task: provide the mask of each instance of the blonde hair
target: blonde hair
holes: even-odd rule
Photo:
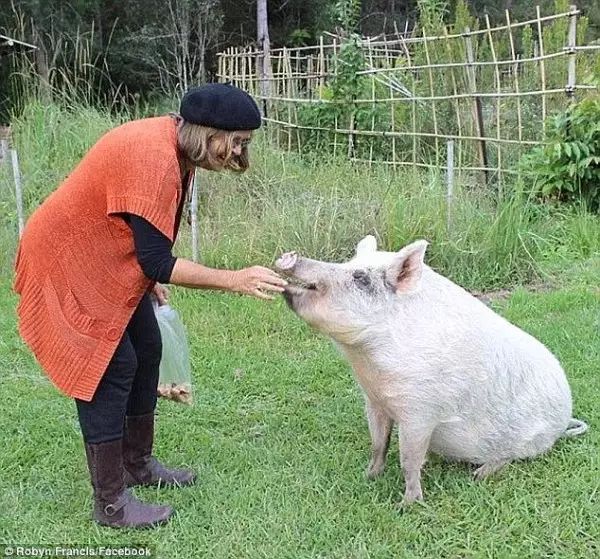
[[[226,131],[187,122],[178,115],[174,115],[178,120],[177,132],[178,136],[178,146],[182,155],[194,165],[210,170],[231,170],[237,172],[244,172],[249,168],[248,147],[243,144],[240,156],[233,153],[234,145],[236,141],[236,131]]]

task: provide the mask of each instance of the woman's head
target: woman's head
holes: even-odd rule
[[[210,170],[218,170],[227,169],[242,172],[248,168],[248,145],[253,131],[261,126],[261,117],[259,109],[252,97],[242,90],[229,84],[210,84],[190,89],[183,97],[180,109],[181,116],[178,125],[178,144],[183,157],[191,164]]]
[[[251,139],[252,132],[247,130],[233,131],[222,130],[206,126],[191,123],[181,118],[177,128],[179,149],[182,155],[190,164],[209,170],[219,171],[224,170],[230,170],[243,173],[249,167],[248,146]]]

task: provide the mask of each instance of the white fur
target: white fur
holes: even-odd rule
[[[299,259],[294,274],[306,281],[318,280],[323,287],[323,294],[302,291],[295,296],[294,309],[315,327],[332,336],[351,364],[365,396],[374,451],[367,475],[372,477],[382,472],[392,422],[399,424],[402,462],[406,481],[405,502],[422,498],[419,473],[428,450],[446,457],[482,465],[476,475],[483,477],[510,461],[534,456],[547,451],[568,428],[572,413],[571,394],[564,372],[557,360],[544,345],[494,312],[460,287],[422,263],[427,242],[417,241],[396,253],[378,252],[372,236],[359,243],[355,259],[340,265]],[[351,273],[358,269],[368,270],[375,280],[372,291],[367,294],[353,287]],[[399,282],[395,292],[389,285],[390,280]],[[403,282],[412,287],[408,290],[401,289]],[[387,279],[378,285],[375,281],[379,277]]]

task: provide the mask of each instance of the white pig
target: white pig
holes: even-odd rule
[[[377,251],[376,239],[369,235],[358,244],[355,258],[343,264],[326,263],[301,257],[293,252],[282,255],[275,265],[291,280],[284,295],[291,308],[314,328],[332,337],[351,364],[366,401],[366,412],[373,450],[366,474],[371,479],[383,472],[393,422],[399,426],[400,458],[405,481],[404,505],[422,499],[420,475],[428,450],[449,459],[476,464],[475,478],[482,479],[513,460],[533,457],[550,449],[560,436],[573,436],[586,432],[587,424],[572,418],[571,392],[563,370],[557,360],[544,345],[494,312],[463,289],[424,264],[427,241],[419,240],[394,253]]]

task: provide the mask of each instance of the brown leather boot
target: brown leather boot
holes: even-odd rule
[[[154,413],[140,416],[126,416],[123,443],[123,453],[125,476],[125,482],[128,487],[139,485],[158,485],[185,486],[193,484],[196,479],[195,473],[190,470],[182,469],[171,469],[162,465],[152,454],[154,435]]]
[[[173,509],[169,506],[153,505],[143,503],[134,497],[126,488],[124,481],[124,473],[122,455],[122,439],[111,442],[85,445],[86,454],[94,493],[94,508],[93,517],[95,521],[102,525],[114,527],[144,528],[166,523],[173,513]]]

